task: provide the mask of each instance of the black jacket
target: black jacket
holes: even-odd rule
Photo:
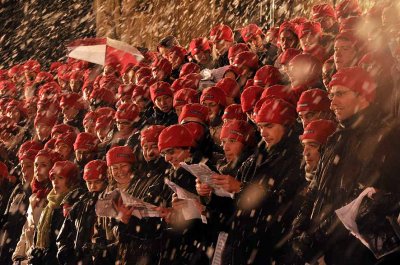
[[[169,111],[171,112],[166,113],[162,112],[162,111],[155,107],[154,106],[154,111],[151,116],[146,122],[146,125],[162,125],[167,126],[175,124],[178,122],[178,118],[174,110]]]
[[[327,147],[321,159],[314,179],[311,184],[311,189],[307,196],[301,212],[296,221],[296,228],[307,233],[309,249],[303,250],[307,259],[317,258],[318,254],[311,250],[312,246],[319,245],[318,249],[324,253],[327,264],[374,264],[374,258],[367,248],[363,246],[360,242],[347,231],[336,216],[335,211],[349,203],[357,197],[365,187],[372,187],[389,192],[400,193],[399,185],[394,185],[399,168],[398,143],[395,136],[399,127],[379,113],[375,107],[371,106],[354,115],[342,123],[341,128],[328,139]]]
[[[244,163],[237,177],[244,185],[242,191],[235,196],[236,204],[236,210],[230,222],[230,229],[223,257],[223,264],[248,264],[248,260],[252,264],[270,264],[273,260],[278,259],[280,248],[278,244],[289,231],[290,223],[293,217],[290,209],[299,184],[302,180],[300,172],[301,153],[297,134],[292,131],[276,145],[267,151],[263,142],[259,147],[258,151]]]
[[[12,264],[11,257],[14,251],[20,237],[24,223],[25,225],[26,218],[26,213],[29,206],[29,198],[32,192],[31,190],[30,183],[24,183],[26,184],[19,183],[14,189],[11,195],[9,200],[4,214],[2,218],[1,223],[2,228],[0,231],[0,264]]]

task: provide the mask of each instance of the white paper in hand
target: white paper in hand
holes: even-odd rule
[[[183,162],[179,165],[200,180],[200,182],[208,185],[213,188],[213,192],[218,196],[223,197],[228,197],[233,198],[234,194],[226,191],[225,190],[214,185],[212,178],[213,175],[218,174],[210,169],[207,165],[203,163],[195,164],[191,164],[189,165]]]

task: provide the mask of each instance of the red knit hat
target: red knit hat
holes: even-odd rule
[[[70,132],[75,132],[75,128],[69,125],[65,124],[58,124],[54,126],[51,131],[51,136],[52,138],[55,137],[55,134],[64,134]]]
[[[189,45],[189,51],[193,56],[202,51],[209,51],[211,50],[209,42],[207,39],[208,38],[196,38],[191,41]]]
[[[285,65],[289,63],[292,59],[302,52],[300,49],[289,48],[282,53],[280,57],[280,64]]]
[[[156,143],[158,142],[158,138],[162,130],[166,128],[165,126],[161,125],[153,125],[146,128],[141,131],[141,143],[142,147],[146,142],[152,142]]]
[[[43,148],[43,144],[37,141],[31,140],[27,140],[29,141],[24,142],[20,147],[18,151],[18,156],[20,160],[21,160],[20,156],[27,151],[33,149],[31,150],[36,150],[38,151],[42,149]]]
[[[115,164],[122,163],[128,163],[132,164],[136,161],[135,160],[134,152],[131,147],[127,146],[117,146],[112,148],[107,152],[106,156],[107,166],[111,166]]]
[[[195,81],[191,79],[188,79],[180,78],[178,79],[177,79],[172,83],[171,88],[172,92],[175,93],[181,89],[184,88],[191,88],[196,90],[197,89],[197,85]]]
[[[254,85],[262,87],[268,86],[267,87],[278,84],[282,82],[282,76],[278,69],[275,67],[268,65],[266,65],[262,67],[255,73],[254,80]]]
[[[61,87],[56,82],[52,81],[52,82],[47,83],[43,85],[39,88],[38,93],[39,98],[43,98],[44,96],[55,95],[59,95],[61,92]]]
[[[22,65],[18,65],[20,64],[16,65],[15,65],[11,67],[8,71],[8,75],[11,79],[12,78],[16,75],[21,75],[23,70],[23,69]]]
[[[2,95],[8,95],[12,97],[14,97],[16,95],[17,89],[15,85],[12,81],[6,80],[4,81],[0,81],[0,90]]]
[[[351,90],[358,93],[366,98],[367,101],[372,102],[375,100],[375,97],[377,85],[375,80],[370,76],[368,72],[359,67],[353,67],[341,69],[333,75],[331,82],[330,81],[329,86],[330,90],[334,86],[338,85],[346,87]]]
[[[240,91],[240,87],[236,81],[237,80],[235,80],[231,78],[224,78],[219,81],[218,82],[215,86],[218,87],[224,91],[227,97],[235,97]]]
[[[259,100],[264,90],[262,87],[256,86],[250,86],[243,91],[241,95],[241,104],[243,112],[246,113],[252,110],[257,101]]]
[[[52,74],[47,72],[40,72],[36,75],[34,83],[35,81],[35,83],[46,82],[50,82],[54,80],[54,79]]]
[[[112,126],[114,125],[114,121],[113,117],[105,115],[100,115],[96,120],[95,130],[97,131],[103,128],[113,127]]]
[[[123,96],[131,96],[133,91],[137,86],[133,84],[123,84],[118,87],[118,98],[121,98]]]
[[[91,161],[85,165],[83,174],[83,178],[85,181],[92,180],[106,180],[107,178],[107,165],[105,161],[101,160],[93,160]]]
[[[187,147],[191,147],[194,145],[194,141],[193,136],[191,133],[185,126],[181,125],[172,125],[168,127],[164,129],[163,129],[159,136],[158,141],[158,148],[160,152],[161,152],[166,149],[170,148]]]
[[[116,112],[113,108],[109,107],[103,107],[96,109],[96,111],[95,111],[98,117],[103,116],[101,115],[105,115],[113,118],[115,116],[115,112]]]
[[[63,143],[67,145],[72,149],[76,138],[76,134],[73,132],[69,132],[67,133],[58,135],[56,139],[55,146],[57,146],[59,144]]]
[[[193,73],[189,74],[183,77],[185,79],[192,80],[195,84],[196,90],[199,86],[199,84],[202,78],[202,75],[197,73]]]
[[[157,82],[157,80],[149,76],[145,76],[147,77],[143,77],[137,84],[139,86],[141,86],[144,87],[147,91],[149,87]]]
[[[6,113],[11,112],[15,110],[17,110],[23,118],[27,116],[27,109],[25,107],[24,102],[12,99],[8,104],[5,110]]]
[[[233,59],[240,53],[245,51],[249,51],[250,50],[248,46],[246,44],[242,43],[237,43],[229,48],[228,53],[228,57],[229,59]]]
[[[280,36],[282,32],[288,30],[290,31],[297,36],[297,32],[296,27],[293,23],[286,21],[280,25],[279,30],[279,35],[277,36]]]
[[[40,150],[34,149],[29,149],[19,153],[18,158],[20,162],[25,159],[30,159],[28,160],[34,161],[36,156],[39,151]]]
[[[119,106],[115,114],[115,120],[127,120],[132,122],[136,122],[140,119],[139,114],[139,109],[137,105],[132,103],[124,103]]]
[[[132,102],[134,99],[135,101],[137,97],[141,97],[146,99],[150,99],[150,90],[145,88],[144,86],[138,85],[137,85],[133,91],[131,96]]]
[[[25,70],[32,71],[38,73],[40,72],[41,65],[40,64],[37,60],[34,60],[33,59],[26,61],[23,65],[23,69]]]
[[[154,103],[156,99],[156,98],[160,96],[166,95],[172,97],[173,97],[173,93],[170,86],[167,82],[160,81],[150,86],[150,93],[151,99]]]
[[[189,118],[196,118],[200,119],[203,123],[208,123],[208,121],[209,109],[206,107],[198,103],[194,103],[192,104],[187,104],[183,106],[181,114],[179,116],[178,122],[180,123],[185,120]]]
[[[182,77],[192,73],[200,73],[200,69],[199,65],[191,62],[190,62],[182,65],[180,72],[179,77]]]
[[[265,101],[256,116],[256,123],[272,123],[284,125],[291,125],[295,123],[297,116],[294,106],[287,102],[283,100],[275,98],[276,99],[269,99]]]
[[[84,109],[84,104],[83,100],[79,94],[77,93],[71,93],[67,94],[64,94],[61,98],[60,102],[60,106],[61,108],[68,107],[73,107],[79,110]]]
[[[186,49],[180,46],[174,46],[170,49],[169,54],[170,57],[173,53],[174,54],[182,59],[184,59],[187,54],[187,53]]]
[[[214,102],[220,105],[225,106],[226,106],[226,96],[224,91],[218,87],[214,87],[216,86],[212,87],[209,87],[203,90],[201,95],[200,100],[201,103],[205,101],[205,100],[209,100]]]
[[[348,31],[356,32],[361,26],[362,28],[362,23],[365,23],[364,18],[358,17],[347,17],[349,18],[342,19],[342,20],[339,26],[339,32],[343,32]]]
[[[174,94],[173,102],[173,106],[174,108],[176,107],[185,105],[189,103],[198,103],[199,101],[197,93],[197,91],[193,89],[189,88],[184,88],[182,89],[181,89]]]
[[[301,140],[309,139],[314,140],[317,142],[321,144],[325,144],[327,141],[328,137],[336,131],[337,125],[335,122],[328,120],[314,120],[316,121],[311,121],[306,127],[304,130],[303,135],[299,136]]]
[[[239,104],[232,104],[225,108],[224,113],[222,117],[223,120],[227,119],[230,120],[247,120],[247,117],[245,113],[243,113],[242,108],[243,107]]]
[[[254,53],[249,51],[245,51],[238,54],[235,58],[233,64],[233,66],[235,66],[241,69],[242,72],[243,68],[243,67],[247,67],[254,71],[258,69],[258,58],[257,54]]]
[[[358,0],[342,0],[341,2],[336,5],[336,16],[337,18],[353,16],[357,16],[361,15],[361,10],[358,3]]]
[[[299,68],[303,68],[305,73],[307,70],[307,80],[310,82],[316,80],[320,78],[322,73],[322,65],[320,61],[316,58],[313,56],[309,54],[300,54],[296,56],[290,61],[290,65],[294,65]]]
[[[89,99],[92,103],[93,101],[98,102],[105,102],[109,104],[114,104],[116,100],[115,95],[115,93],[111,90],[103,88],[97,88],[92,91],[89,97]]]
[[[298,102],[297,103],[297,107],[296,109],[298,113],[302,111],[329,111],[330,109],[330,101],[328,97],[328,93],[326,91],[319,89],[313,89],[305,91],[301,94],[301,95]]]
[[[35,159],[40,156],[42,156],[48,158],[51,162],[53,164],[58,161],[62,161],[63,160],[61,155],[57,152],[47,148],[43,148],[45,149],[40,150],[35,157]]]
[[[234,38],[233,32],[231,28],[229,26],[221,24],[222,25],[218,25],[212,28],[210,32],[210,40],[213,42],[217,42],[223,40],[229,42],[233,42]]]
[[[223,124],[221,131],[220,138],[221,140],[225,138],[230,139],[234,139],[244,144],[248,143],[250,136],[251,127],[246,121],[240,120],[232,120]]]
[[[191,134],[194,142],[194,146],[197,146],[201,141],[204,137],[206,131],[205,126],[199,123],[195,122],[189,122],[182,124]]]
[[[316,35],[320,36],[322,35],[322,31],[321,24],[318,22],[313,22],[309,21],[299,25],[298,30],[298,36],[300,39],[304,37],[305,35],[310,34],[314,36]]]
[[[335,19],[336,19],[335,12],[334,8],[329,4],[317,4],[319,5],[314,5],[312,8],[312,18],[315,20],[325,17],[331,17]]]
[[[62,62],[55,61],[57,62],[52,62],[50,65],[49,71],[52,73],[57,73],[57,69],[64,64],[60,63]]]
[[[261,29],[255,24],[250,24],[242,28],[240,32],[243,40],[246,42],[249,42],[251,38],[255,37],[255,36],[259,35],[263,36],[264,35]]]
[[[15,121],[10,118],[11,117],[5,116],[1,116],[0,119],[0,131],[6,131],[13,132],[16,127]]]
[[[172,71],[172,66],[170,62],[167,59],[163,58],[156,61],[152,64],[152,68],[153,72],[155,68],[157,70],[163,71],[166,76],[170,76]]]
[[[54,175],[59,175],[64,177],[67,181],[69,187],[73,186],[79,182],[79,171],[78,166],[74,163],[70,161],[57,161],[59,162],[55,162],[52,168],[49,173],[49,177],[51,181],[54,177]]]
[[[83,149],[81,150],[86,150],[92,152],[97,151],[98,145],[98,138],[94,135],[90,133],[82,132],[78,134],[73,145],[74,149],[74,150]]]
[[[137,82],[137,83],[145,77],[152,77],[152,71],[150,67],[141,67],[135,74],[135,75]]]
[[[275,85],[270,87],[269,87],[264,90],[261,96],[261,100],[263,98],[274,97],[279,98],[295,106],[297,102],[297,98],[296,97],[291,90],[289,86],[279,85]]]

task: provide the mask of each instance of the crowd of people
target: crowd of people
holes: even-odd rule
[[[223,24],[212,27],[209,35],[193,39],[185,49],[173,35],[160,40],[157,51],[143,50],[143,60],[136,64],[123,64],[111,56],[100,66],[70,58],[65,62],[52,62],[47,72],[35,58],[0,71],[0,264],[103,264],[353,264],[398,264],[400,240],[399,230],[400,196],[399,174],[400,127],[397,122],[400,112],[400,5],[385,0],[363,14],[356,0],[342,0],[334,7],[328,4],[313,5],[310,17],[295,17],[265,31],[255,24],[249,24],[235,31]],[[106,200],[112,191],[119,191],[154,206],[155,216],[135,216],[135,206],[126,205],[121,196]],[[354,214],[355,229],[344,225],[336,212],[366,192]],[[183,165],[206,164],[214,173],[206,179],[193,175]],[[167,181],[175,184],[194,197],[188,198],[170,188]],[[353,234],[371,235],[371,240],[362,241]],[[188,209],[200,214],[187,215]]]

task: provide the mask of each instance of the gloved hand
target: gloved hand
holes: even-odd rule
[[[44,263],[44,259],[46,254],[46,250],[37,248],[34,248],[31,252],[31,253],[28,259],[28,264],[33,265],[40,265]]]

